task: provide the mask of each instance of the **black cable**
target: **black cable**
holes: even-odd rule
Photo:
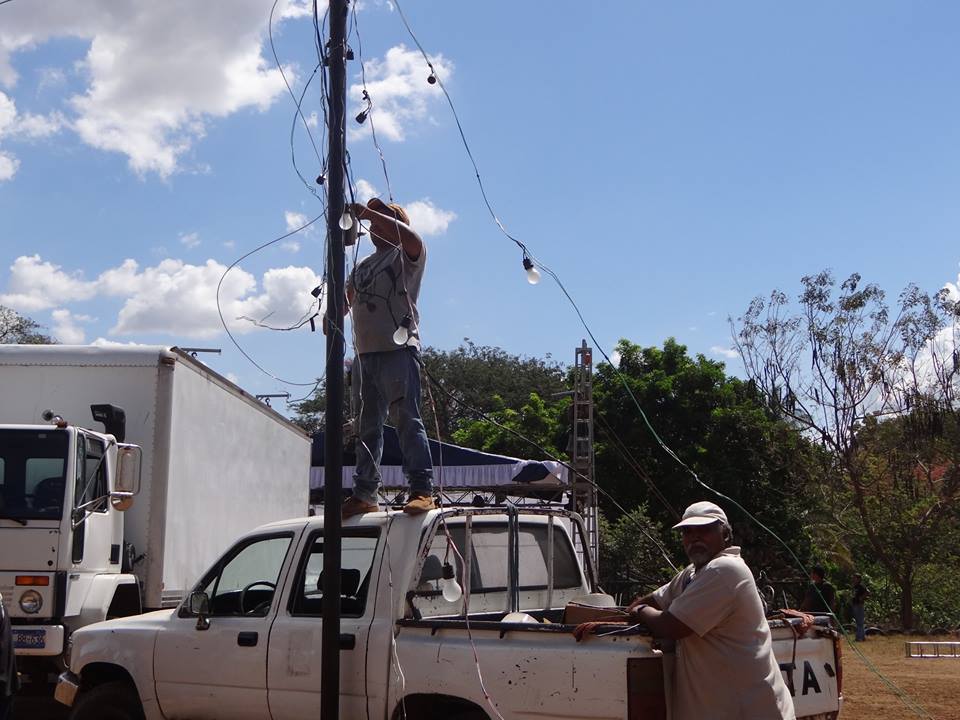
[[[312,225],[318,220],[324,217],[324,213],[315,217],[305,224],[251,250],[243,255],[226,268],[218,283],[216,291],[216,302],[218,313],[221,323],[229,338],[240,353],[253,365],[264,374],[281,383],[293,386],[309,387],[314,386],[316,382],[297,382],[286,380],[275,375],[267,370],[258,363],[242,348],[225,322],[220,301],[220,293],[222,285],[229,272],[246,258],[274,244],[306,229]]]

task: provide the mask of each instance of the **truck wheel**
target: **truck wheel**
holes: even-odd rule
[[[128,684],[123,682],[109,682],[97,686],[79,695],[70,715],[70,720],[144,720],[144,713],[136,690]]]

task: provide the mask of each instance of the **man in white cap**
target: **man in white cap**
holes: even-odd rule
[[[732,531],[724,511],[714,503],[703,501],[690,505],[675,528],[680,529],[684,548],[692,564],[680,571],[672,580],[649,595],[635,600],[629,608],[631,621],[645,624],[657,637],[677,639],[676,666],[672,690],[672,720],[796,720],[793,704],[772,649],[771,634],[752,573],[740,556],[740,548],[731,545]]]

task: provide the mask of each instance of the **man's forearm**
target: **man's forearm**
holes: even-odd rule
[[[651,630],[654,636],[669,639],[680,639],[689,635],[693,632],[689,627],[675,617],[668,611],[662,611],[650,605],[639,604],[630,613],[630,619],[645,626]]]

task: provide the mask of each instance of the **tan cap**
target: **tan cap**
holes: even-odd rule
[[[690,526],[701,526],[710,524],[718,521],[729,527],[729,523],[723,510],[717,505],[708,501],[702,501],[694,503],[687,507],[680,522],[673,526],[674,529]]]

